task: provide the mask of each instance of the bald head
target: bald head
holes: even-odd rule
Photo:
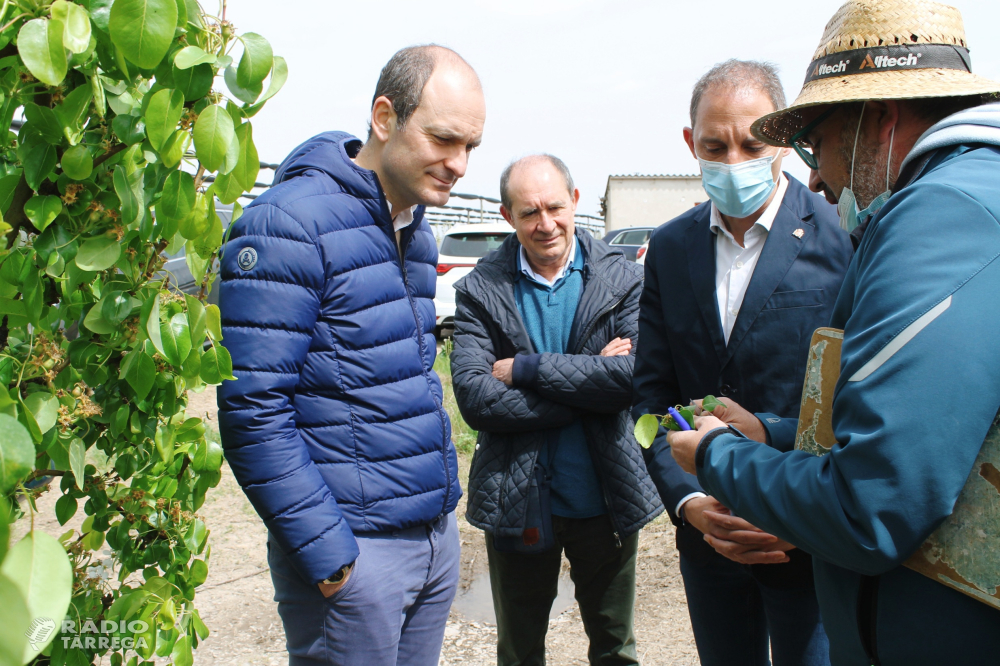
[[[566,164],[559,158],[549,154],[538,154],[524,157],[513,161],[506,167],[501,176],[500,187],[501,202],[509,211],[512,207],[511,180],[515,172],[539,166],[550,166],[561,175],[565,183],[566,191],[572,195],[575,189],[574,181]]]
[[[437,72],[451,84],[474,88],[481,91],[481,84],[473,68],[455,51],[438,45],[431,44],[408,47],[397,51],[382,69],[372,101],[372,108],[381,96],[390,100],[396,115],[397,128],[402,130],[420,103],[425,89],[433,74]],[[371,129],[369,125],[369,138],[371,138]]]
[[[501,214],[512,226],[533,270],[550,279],[564,266],[573,247],[575,228],[574,216],[579,199],[579,191],[575,189],[569,170],[561,160],[547,153],[526,157],[511,163],[501,176]]]

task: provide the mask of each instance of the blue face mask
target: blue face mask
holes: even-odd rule
[[[702,180],[705,191],[721,213],[729,217],[740,218],[748,217],[761,208],[773,191],[776,185],[772,171],[772,163],[780,155],[780,151],[774,155],[735,164],[727,164],[709,161],[699,158],[702,174]]]

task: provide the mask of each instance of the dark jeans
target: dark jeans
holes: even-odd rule
[[[573,519],[553,516],[553,524],[556,546],[543,554],[498,553],[493,547],[493,536],[487,532],[486,539],[492,590],[498,630],[498,666],[540,666],[545,664],[545,639],[551,606],[556,597],[562,550],[566,553],[585,630],[590,641],[588,656],[591,664],[609,665],[638,664],[633,627],[635,592],[635,569],[638,539],[638,533],[622,539],[620,548],[616,543],[610,517],[604,515],[586,519]]]
[[[738,564],[714,552],[695,561],[681,553],[680,567],[685,587],[689,611],[702,666],[768,666],[768,646],[775,666],[830,666],[829,642],[823,627],[813,585],[777,587],[753,577],[749,566]]]

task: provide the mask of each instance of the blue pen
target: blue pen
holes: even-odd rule
[[[673,407],[668,407],[667,412],[673,419],[675,423],[679,426],[682,431],[688,431],[692,430],[686,419]]]

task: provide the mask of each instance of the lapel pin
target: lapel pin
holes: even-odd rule
[[[797,238],[801,239],[804,235],[804,231],[802,228],[798,228],[791,234]]]

